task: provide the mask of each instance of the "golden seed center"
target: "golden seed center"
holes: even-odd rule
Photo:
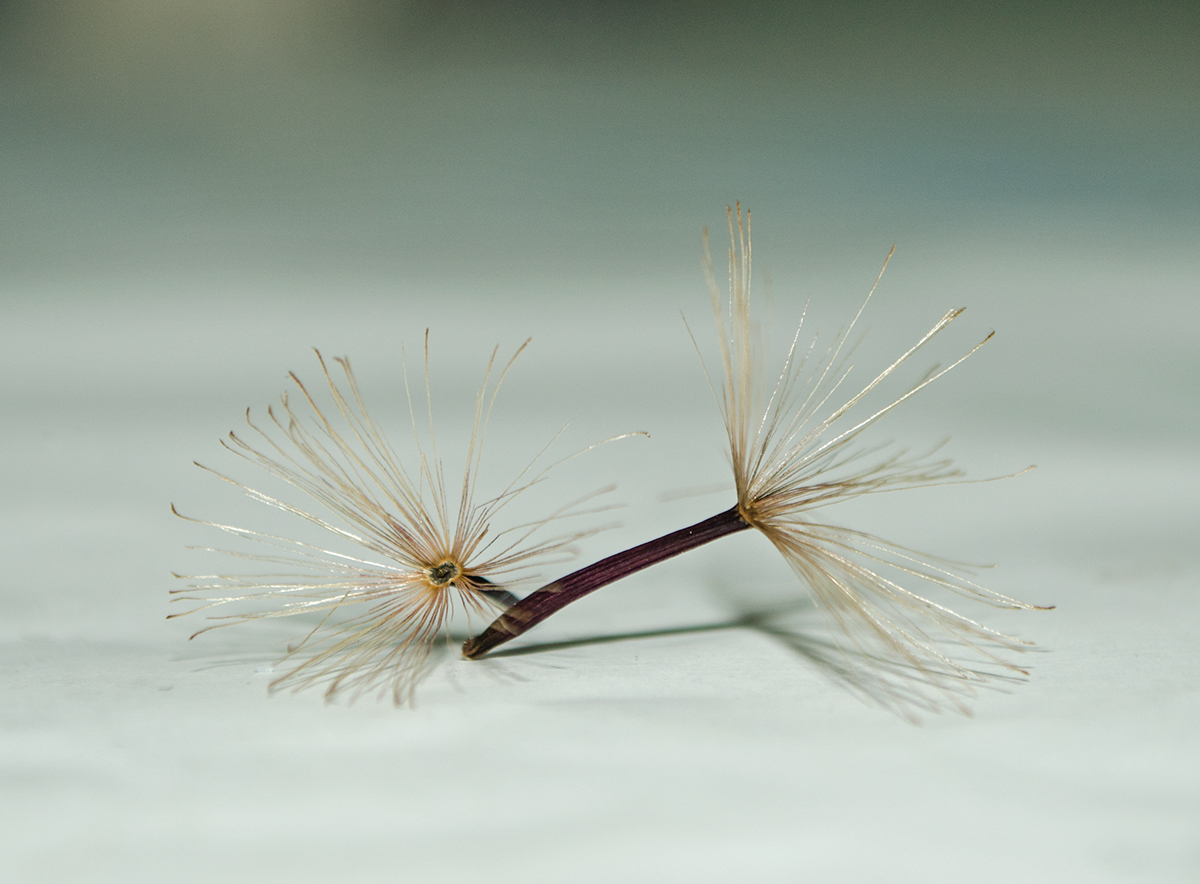
[[[427,576],[431,584],[437,587],[442,587],[448,585],[461,576],[462,571],[458,564],[451,561],[445,561],[431,568],[427,572]]]

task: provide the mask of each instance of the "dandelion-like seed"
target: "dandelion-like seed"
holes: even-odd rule
[[[850,373],[848,340],[874,291],[874,285],[852,321],[823,354],[801,346],[798,328],[781,370],[770,383],[751,312],[751,249],[748,213],[744,221],[739,207],[728,212],[730,237],[728,296],[721,295],[704,233],[704,268],[718,330],[723,377],[710,383],[726,428],[737,499],[736,506],[707,520],[605,559],[540,589],[499,616],[489,629],[463,646],[467,657],[476,657],[527,630],[563,606],[615,580],[723,536],[753,527],[774,545],[832,621],[844,650],[855,659],[847,670],[868,695],[906,714],[912,705],[937,710],[945,700],[965,711],[960,696],[988,678],[1027,675],[1007,658],[1028,643],[989,628],[910,588],[913,584],[1001,608],[1037,608],[976,584],[969,567],[918,553],[866,533],[826,523],[819,518],[822,508],[866,495],[962,482],[961,473],[948,459],[853,447],[860,435],[894,409],[972,355],[990,336],[948,367],[930,372],[887,404],[865,414],[857,406],[964,311],[950,310],[913,346],[849,398],[838,399]]]
[[[563,563],[571,557],[570,545],[602,528],[541,538],[540,532],[557,519],[600,512],[584,505],[607,488],[580,499],[537,520],[498,531],[491,527],[494,518],[519,495],[543,480],[564,459],[539,468],[546,448],[497,495],[477,504],[475,492],[489,418],[501,384],[527,340],[495,376],[497,350],[493,351],[475,401],[474,418],[461,484],[447,480],[434,436],[427,331],[425,341],[425,400],[429,430],[428,447],[422,442],[406,371],[405,381],[416,456],[414,469],[408,470],[368,411],[348,359],[335,359],[341,378],[317,352],[333,408],[321,405],[294,373],[289,374],[296,391],[268,410],[269,423],[262,428],[247,411],[248,439],[231,432],[222,444],[230,451],[304,493],[328,515],[318,515],[210,470],[255,500],[308,522],[366,552],[354,555],[271,534],[217,522],[189,519],[276,549],[268,554],[195,547],[284,569],[271,574],[174,576],[191,581],[188,587],[172,591],[173,601],[190,600],[201,604],[172,618],[231,604],[246,609],[209,618],[221,621],[196,633],[251,620],[316,613],[319,622],[286,654],[292,668],[271,683],[272,690],[325,685],[327,699],[344,693],[352,699],[367,691],[389,692],[397,706],[410,699],[427,663],[434,641],[456,611],[491,616],[517,600],[505,587],[531,581],[533,569]]]

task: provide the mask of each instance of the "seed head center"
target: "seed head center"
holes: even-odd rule
[[[458,564],[452,561],[445,561],[430,568],[426,573],[431,584],[436,587],[443,587],[451,583],[462,575],[462,569]]]

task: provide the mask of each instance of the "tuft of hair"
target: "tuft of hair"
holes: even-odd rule
[[[322,404],[292,372],[292,387],[260,424],[246,411],[247,435],[232,432],[221,442],[227,450],[301,492],[316,508],[297,506],[198,464],[256,501],[314,525],[333,538],[335,549],[232,525],[176,515],[269,548],[269,552],[190,547],[271,566],[270,573],[175,576],[191,583],[172,592],[172,600],[199,603],[174,617],[233,606],[241,610],[207,616],[216,622],[192,635],[250,620],[317,614],[315,626],[286,650],[290,668],[270,685],[272,690],[325,686],[326,699],[374,691],[402,706],[427,670],[432,646],[457,611],[489,618],[516,599],[501,587],[534,581],[536,570],[572,559],[572,544],[609,526],[545,536],[547,527],[559,520],[608,510],[588,503],[612,488],[599,490],[530,522],[494,531],[492,521],[519,495],[541,482],[552,469],[575,455],[545,465],[546,453],[558,435],[496,496],[476,502],[476,486],[489,419],[502,382],[528,339],[499,370],[494,349],[475,400],[474,418],[461,481],[447,480],[433,430],[428,331],[425,336],[425,404],[429,436],[419,429],[406,364],[404,381],[413,433],[412,456],[406,464],[371,416],[347,358],[336,358],[334,370],[317,351],[329,401]]]
[[[768,376],[765,342],[752,314],[750,214],[728,208],[730,244],[728,290],[724,296],[718,285],[705,229],[703,263],[719,337],[722,372],[718,381],[705,369],[726,428],[740,514],[776,547],[828,617],[863,692],[906,715],[914,708],[967,710],[963,700],[979,683],[1028,675],[1009,658],[1030,644],[959,614],[924,593],[957,596],[1001,608],[1039,608],[992,591],[975,582],[971,566],[919,553],[866,533],[822,522],[818,509],[871,494],[965,482],[962,472],[936,449],[915,455],[888,446],[857,447],[858,438],[879,420],[979,350],[992,334],[946,368],[935,368],[872,411],[859,408],[862,401],[964,312],[951,308],[917,342],[860,389],[850,386],[849,338],[883,275],[883,268],[849,325],[819,352],[816,338],[801,348],[802,317],[779,373]]]

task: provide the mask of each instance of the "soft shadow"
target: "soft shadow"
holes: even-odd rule
[[[738,611],[718,622],[593,636],[497,649],[484,658],[510,658],[627,641],[745,629],[767,636],[813,666],[829,681],[852,692],[869,705],[879,706],[911,722],[919,723],[921,713],[937,713],[952,710],[971,715],[966,703],[982,689],[1006,692],[1007,687],[1025,681],[1025,675],[986,662],[978,668],[965,668],[968,677],[940,675],[907,662],[888,658],[831,637],[818,608],[809,599]]]
[[[546,652],[627,641],[669,636],[703,633],[750,627],[752,622],[747,618],[739,617],[717,623],[646,630],[587,637],[576,639],[519,646],[490,651],[485,658],[493,658],[516,657]]]

